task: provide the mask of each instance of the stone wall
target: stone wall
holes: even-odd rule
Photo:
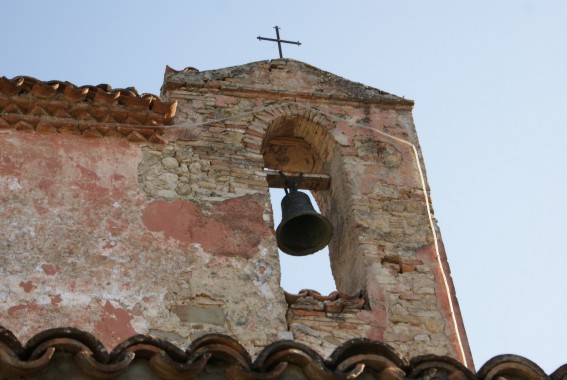
[[[288,60],[277,60],[201,73],[195,71],[168,74],[163,89],[166,99],[178,101],[179,117],[175,124],[192,131],[189,137],[203,144],[213,144],[225,134],[244,130],[245,150],[256,157],[263,156],[264,167],[289,172],[322,173],[331,175],[331,188],[313,192],[322,211],[332,222],[335,234],[329,246],[332,270],[339,291],[352,294],[362,291],[367,295],[367,309],[345,318],[353,322],[348,329],[338,328],[344,338],[361,336],[387,342],[408,356],[431,353],[453,356],[472,365],[441,241],[436,246],[426,202],[430,201],[423,188],[418,163],[424,167],[411,114],[412,102],[338,78],[301,63]],[[323,327],[323,315],[303,315],[288,312],[288,322],[294,335],[306,335],[291,326],[295,323],[303,323],[311,329],[314,324]],[[321,342],[308,341],[313,347],[328,351],[324,337]],[[198,133],[206,124],[211,133],[204,136]],[[236,150],[223,147],[220,155]]]
[[[159,140],[125,140],[115,135],[94,139],[83,136],[19,131],[7,124],[0,132],[1,217],[5,224],[0,234],[2,256],[1,323],[24,339],[49,327],[69,325],[93,332],[109,347],[135,333],[149,333],[183,346],[204,333],[219,332],[234,336],[253,354],[276,339],[295,338],[323,354],[351,338],[364,337],[389,343],[407,357],[432,353],[454,357],[473,366],[451,281],[442,246],[435,243],[427,202],[417,165],[422,159],[411,114],[412,102],[326,73],[310,66],[290,60],[277,60],[200,73],[194,70],[167,73],[161,95],[169,102],[177,101],[177,113],[171,126],[160,129]],[[334,236],[329,246],[331,265],[338,289],[345,294],[364,294],[364,308],[333,310],[287,309],[279,278],[279,266],[265,169],[331,175],[328,189],[313,191],[321,209],[334,226]]]
[[[203,333],[218,332],[236,335],[254,352],[275,338],[280,330],[286,330],[283,296],[279,287],[279,267],[275,251],[268,192],[241,191],[212,204],[193,201],[180,197],[174,200],[150,196],[148,188],[138,182],[150,172],[164,170],[153,180],[145,179],[149,186],[169,186],[163,174],[172,171],[167,159],[174,145],[144,147],[113,139],[90,140],[79,136],[30,134],[4,130],[0,160],[2,202],[0,209],[3,226],[0,230],[2,325],[18,333],[23,340],[44,329],[63,326],[78,327],[92,332],[110,348],[135,333],[149,333],[184,346]],[[157,161],[153,160],[156,154],[165,156]],[[189,194],[198,197],[199,190]]]

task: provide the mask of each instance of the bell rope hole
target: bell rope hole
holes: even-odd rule
[[[328,246],[315,254],[304,256],[292,256],[284,253],[278,249],[280,261],[281,273],[281,277],[280,286],[286,291],[292,293],[297,293],[303,289],[310,289],[315,290],[324,295],[327,295],[336,290],[335,282],[331,271]],[[282,217],[281,206],[281,202],[285,194],[283,189],[270,188],[270,197],[273,211],[274,229],[280,224]],[[308,195],[313,205],[317,212],[320,212],[319,208],[310,191],[306,190],[301,190]]]

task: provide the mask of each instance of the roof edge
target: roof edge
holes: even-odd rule
[[[414,101],[384,91],[364,84],[347,79],[304,62],[287,58],[252,62],[247,64],[203,71],[190,67],[180,70],[175,70],[167,66],[164,75],[164,81],[161,91],[162,97],[169,91],[184,88],[214,88],[219,90],[232,92],[275,93],[282,95],[292,94],[308,98],[317,98],[366,103],[384,103],[403,106],[414,106]],[[223,81],[224,79],[243,75],[260,66],[268,66],[268,70],[285,67],[290,64],[297,65],[317,72],[331,81],[334,85],[346,88],[352,91],[346,96],[331,95],[321,92],[290,91],[261,89],[253,86],[238,86]]]
[[[275,378],[283,374],[289,365],[297,365],[308,370],[307,377],[326,378],[349,375],[353,378],[368,370],[380,374],[396,374],[396,378],[421,379],[434,372],[438,378],[455,378],[475,380],[491,379],[512,374],[519,378],[542,379],[561,379],[567,372],[567,364],[562,366],[549,376],[538,366],[526,358],[516,355],[502,355],[489,360],[476,375],[455,359],[443,356],[429,355],[414,357],[409,362],[388,344],[364,338],[353,339],[341,344],[326,360],[310,348],[299,342],[287,340],[276,341],[264,347],[254,361],[243,346],[235,338],[220,334],[207,334],[197,339],[184,351],[173,344],[149,335],[136,335],[122,342],[110,352],[90,333],[73,328],[58,328],[45,330],[37,334],[23,345],[10,330],[0,326],[0,373],[5,370],[12,373],[31,375],[40,374],[42,370],[52,363],[62,362],[56,358],[60,352],[68,355],[61,359],[75,362],[81,371],[96,378],[107,378],[111,373],[115,376],[128,370],[135,358],[146,361],[150,370],[160,378],[176,378],[181,375],[185,378],[194,378],[208,366],[218,366],[220,362],[225,363],[219,368],[227,368],[227,378]]]

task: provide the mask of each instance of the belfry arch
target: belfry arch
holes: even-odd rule
[[[340,145],[333,136],[334,122],[327,116],[314,109],[304,108],[294,104],[284,104],[256,114],[254,125],[262,125],[265,131],[261,148],[265,168],[286,173],[304,173],[305,177],[303,188],[311,191],[323,215],[327,217],[333,226],[334,234],[328,246],[331,269],[337,290],[353,294],[363,291],[365,286],[362,264],[357,258],[356,231],[345,216],[350,214],[351,200],[353,186],[348,184],[349,178],[345,172],[344,161]]]

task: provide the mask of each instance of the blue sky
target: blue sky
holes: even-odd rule
[[[308,63],[341,76],[415,100],[414,118],[424,156],[436,214],[446,247],[459,300],[477,368],[496,354],[511,353],[523,355],[539,364],[548,374],[567,361],[565,316],[567,312],[567,248],[563,239],[567,225],[566,127],[567,45],[567,2],[545,0],[329,1],[161,1],[40,1],[3,1],[3,19],[0,25],[0,76],[29,75],[43,80],[60,79],[80,85],[106,83],[116,87],[134,86],[141,92],[159,93],[166,64],[178,69],[189,66],[207,70],[273,58],[279,55],[275,44],[257,41],[257,35],[272,37],[274,25],[280,25],[283,39],[302,41],[302,46],[284,46],[284,56]],[[285,273],[293,272],[296,278],[317,278],[317,284],[307,284],[297,279],[285,287],[293,292],[308,286],[328,293],[324,280],[284,267]]]

